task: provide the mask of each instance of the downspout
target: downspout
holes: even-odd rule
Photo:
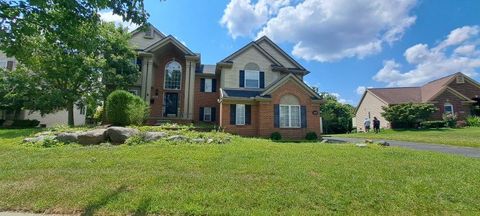
[[[145,86],[144,97],[144,101],[148,102],[146,100],[147,96],[148,80],[149,63],[148,61],[147,61],[146,67],[145,82]]]

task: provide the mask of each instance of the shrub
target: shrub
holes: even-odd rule
[[[114,125],[124,126],[133,124],[134,125],[141,125],[147,117],[149,108],[146,102],[139,97],[132,94],[126,91],[120,90],[116,90],[110,94],[107,98],[106,108],[105,113],[109,122]]]
[[[382,115],[387,121],[391,122],[392,128],[412,128],[416,127],[419,123],[424,121],[429,118],[431,114],[432,114],[438,110],[433,104],[416,104],[411,103],[407,104],[402,104],[389,106],[385,107],[382,107],[383,111]]]
[[[102,107],[97,107],[93,116],[93,119],[95,123],[98,123],[102,121],[103,120],[104,112],[104,108]]]
[[[444,121],[424,121],[420,123],[420,127],[423,128],[427,129],[430,128],[442,128],[446,126],[446,122]]]
[[[11,126],[11,127],[18,128],[31,128],[36,127],[38,126],[40,122],[37,120],[14,120],[12,125]]]
[[[466,122],[467,126],[474,127],[480,127],[480,116],[469,116],[468,118],[467,116]]]
[[[455,127],[456,125],[457,115],[453,113],[445,113],[442,115],[442,119],[446,122],[447,127]]]
[[[308,140],[317,140],[318,138],[317,134],[314,132],[308,132],[306,135],[305,139]]]
[[[140,145],[146,143],[144,138],[144,134],[139,134],[141,135],[136,135],[129,138],[125,141],[125,144],[130,145]]]
[[[270,137],[271,140],[281,140],[282,138],[281,134],[278,132],[273,132]]]
[[[0,120],[0,128],[2,126],[5,120],[1,119]]]

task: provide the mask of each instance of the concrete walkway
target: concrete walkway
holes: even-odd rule
[[[411,142],[405,141],[383,140],[389,142],[391,146],[396,146],[401,147],[418,150],[422,150],[439,152],[443,153],[456,154],[463,155],[469,157],[480,158],[480,148],[465,147],[461,147],[439,144],[430,144]],[[365,139],[359,138],[351,138],[337,137],[331,136],[333,137],[326,136],[324,138],[333,142],[337,141],[339,142],[360,143],[364,143]],[[379,140],[372,140],[375,141],[381,141]]]

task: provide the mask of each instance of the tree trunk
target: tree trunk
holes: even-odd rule
[[[74,104],[72,103],[70,103],[67,108],[68,114],[68,125],[72,127],[75,125],[74,122]]]

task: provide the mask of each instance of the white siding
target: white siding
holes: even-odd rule
[[[54,113],[45,115],[42,117],[39,112],[34,112],[30,114],[29,115],[29,111],[25,111],[25,113],[23,119],[37,120],[40,121],[40,124],[44,124],[48,127],[52,127],[58,125],[67,125],[68,123],[68,115],[66,110],[62,110]],[[80,114],[80,109],[76,108],[74,111],[74,122],[76,126],[86,125],[85,124],[85,114]]]
[[[266,41],[262,41],[259,45],[261,47],[266,51],[278,61],[285,67],[290,68],[296,68],[296,66],[288,59],[281,53],[278,51],[268,43]]]
[[[273,72],[271,69],[272,62],[255,48],[254,47],[250,47],[242,53],[237,56],[233,60],[233,64],[232,68],[223,68],[221,76],[221,88],[239,88],[239,71],[244,69],[245,65],[251,62],[255,63],[259,66],[261,71],[265,72],[265,87],[266,87],[278,79],[281,78],[281,74],[278,72]]]
[[[373,117],[377,117],[380,121],[381,128],[390,128],[390,123],[383,118],[381,114],[383,112],[382,108],[383,106],[387,106],[388,105],[380,100],[369,91],[368,90],[361,104],[359,105],[355,118],[357,129],[357,131],[364,131],[364,128],[363,123],[366,117],[369,117],[369,113],[370,113],[371,125],[371,129],[373,126]]]
[[[143,32],[136,32],[138,33],[134,34],[130,40],[130,44],[134,46],[137,49],[144,49],[148,47],[158,41],[164,38],[159,34],[156,32],[154,32],[154,37],[152,38],[145,38],[145,33]]]

